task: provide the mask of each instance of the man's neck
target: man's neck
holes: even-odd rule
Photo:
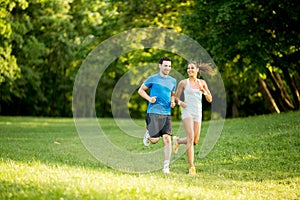
[[[165,78],[169,75],[166,75],[161,72],[160,71],[160,76],[164,78]]]

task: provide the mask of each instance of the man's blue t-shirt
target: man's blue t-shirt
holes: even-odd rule
[[[162,77],[159,73],[148,77],[148,78],[144,83],[144,85],[150,89],[150,97],[152,97],[156,96],[156,102],[153,104],[149,102],[148,104],[147,113],[151,113],[169,115],[171,114],[171,106],[170,108],[171,102],[171,92],[175,92],[176,88],[177,80],[170,76],[164,77]]]

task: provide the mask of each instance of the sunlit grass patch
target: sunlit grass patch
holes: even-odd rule
[[[216,176],[209,176],[201,174],[194,176],[185,175],[173,173],[169,175],[164,175],[156,173],[142,174],[129,174],[117,172],[109,169],[92,169],[81,167],[73,167],[65,165],[47,165],[37,162],[24,163],[7,160],[1,162],[1,169],[6,169],[1,172],[1,194],[4,199],[8,198],[17,199],[27,198],[34,199],[150,199],[222,199],[226,198],[257,199],[257,197],[264,199],[280,199],[286,197],[290,199],[297,198],[297,193],[289,193],[299,188],[299,178],[292,178],[279,181],[264,181],[260,182],[252,181],[237,181]]]

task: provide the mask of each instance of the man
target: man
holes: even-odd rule
[[[175,108],[175,98],[174,96],[176,88],[177,81],[172,77],[168,75],[171,69],[171,62],[170,58],[166,57],[162,57],[159,61],[159,65],[160,72],[147,78],[145,82],[141,86],[138,91],[139,95],[141,96],[149,102],[148,105],[146,117],[147,130],[144,136],[143,142],[145,146],[149,146],[150,142],[154,144],[158,142],[161,136],[163,138],[164,146],[164,164],[163,173],[170,173],[169,167],[171,155],[171,143],[172,129],[171,112],[171,108]],[[149,94],[145,91],[150,90]]]

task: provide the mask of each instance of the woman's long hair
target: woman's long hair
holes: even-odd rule
[[[210,75],[214,75],[215,72],[213,68],[212,68],[210,63],[197,63],[196,61],[192,61],[188,63],[191,64],[192,64],[196,66],[199,70],[199,74],[200,76],[201,72],[203,72]]]

